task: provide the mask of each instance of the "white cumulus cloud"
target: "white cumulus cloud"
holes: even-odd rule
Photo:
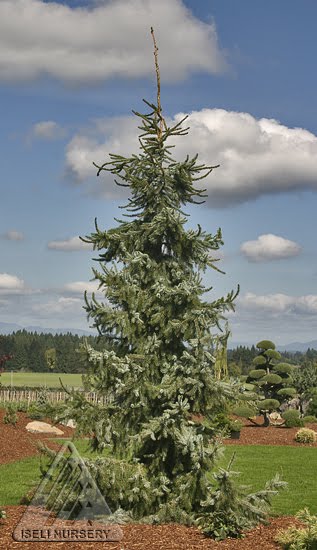
[[[207,188],[208,195],[207,204],[213,207],[225,207],[269,194],[317,189],[316,159],[317,155],[317,136],[303,128],[289,128],[276,120],[264,118],[258,119],[247,113],[227,111],[223,109],[206,109],[191,112],[185,125],[191,127],[188,136],[174,138],[169,143],[177,145],[172,154],[179,160],[185,158],[187,153],[193,155],[199,152],[199,160],[209,165],[221,164],[202,184]],[[68,145],[66,151],[66,167],[68,174],[80,183],[97,174],[92,162],[100,164],[109,160],[109,153],[129,154],[138,152],[138,120],[131,116],[95,121],[90,128],[75,135]],[[123,188],[115,186],[112,176],[103,172],[98,183],[99,192],[109,196],[122,197]],[[185,114],[178,113],[169,123],[178,123]],[[96,188],[92,188],[92,192],[96,192]]]
[[[92,245],[84,242],[77,236],[64,240],[60,240],[50,241],[47,246],[49,248],[47,249],[64,251],[66,252],[82,250],[92,250]]]
[[[29,134],[29,139],[34,139],[34,138],[46,140],[52,140],[61,138],[65,136],[65,129],[58,124],[54,121],[48,120],[50,121],[42,121],[34,124]]]
[[[226,62],[218,44],[216,29],[214,23],[206,23],[196,18],[181,0],[116,0],[99,2],[90,6],[74,7],[51,1],[35,0],[0,0],[0,33],[1,39],[0,62],[0,76],[2,80],[33,79],[44,74],[71,83],[92,83],[111,77],[118,77],[132,78],[153,75],[153,52],[149,26],[154,26],[160,50],[160,63],[163,77],[172,80],[181,79],[191,72],[204,71],[216,73],[226,70]]]
[[[86,291],[89,293],[95,292],[93,293],[101,292],[99,291],[98,290],[98,283],[95,281],[91,281],[87,282],[83,281],[76,281],[74,282],[68,283],[64,285],[64,290],[68,291],[68,292],[76,294],[80,294],[82,295]]]
[[[0,294],[6,295],[9,294],[22,294],[27,292],[27,288],[23,279],[20,278],[15,275],[13,275],[6,273],[0,273]]]
[[[281,293],[263,295],[259,295],[249,292],[237,299],[237,312],[240,307],[249,310],[256,310],[276,314],[280,314],[285,313],[294,314],[317,315],[317,295],[312,295],[292,296]]]
[[[241,253],[246,256],[247,259],[252,262],[263,262],[288,258],[291,257],[296,256],[301,252],[301,247],[295,242],[273,234],[265,234],[260,236],[255,240],[243,242],[240,248]]]

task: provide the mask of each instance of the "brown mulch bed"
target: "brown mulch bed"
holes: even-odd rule
[[[31,421],[24,412],[18,413],[18,421],[16,426],[2,423],[5,411],[0,408],[0,464],[3,464],[16,461],[39,453],[37,446],[39,441],[45,441],[51,448],[58,449],[57,445],[50,441],[52,438],[72,438],[75,430],[62,425],[56,425],[64,432],[64,436],[55,436],[52,434],[35,434],[27,432],[25,428],[26,424]],[[234,444],[243,445],[278,445],[307,446],[307,444],[301,444],[294,441],[294,437],[299,428],[271,427],[254,426],[250,421],[244,420],[244,426],[241,431],[240,439],[226,439],[222,441],[226,445]],[[317,431],[317,424],[312,424],[307,426]],[[45,419],[46,422],[52,423],[49,419]],[[312,446],[317,446],[317,442],[311,445]],[[257,421],[261,422],[260,417]]]
[[[303,446],[307,447],[307,444],[298,443],[293,439],[299,429],[298,427],[288,428],[281,426],[270,426],[268,427],[256,426],[246,419],[244,423],[245,424],[241,431],[240,439],[226,439],[222,441],[226,445],[234,444],[243,445],[289,445],[299,447]],[[304,427],[310,428],[317,432],[317,423],[312,424],[308,424]],[[260,424],[262,420],[260,416],[256,421]],[[317,446],[317,442],[310,445],[315,447]]]
[[[16,461],[39,453],[38,444],[41,441],[47,441],[52,438],[71,438],[74,432],[74,429],[61,425],[56,425],[64,432],[64,436],[54,436],[54,434],[34,434],[27,431],[25,427],[28,423],[33,421],[24,413],[19,412],[16,426],[9,424],[4,424],[3,419],[5,412],[2,408],[0,411],[0,464],[3,464]],[[52,423],[48,418],[44,422]]]
[[[216,542],[202,535],[198,529],[175,524],[153,526],[149,525],[139,525],[131,524],[122,527],[123,538],[119,543],[101,542],[30,542],[17,542],[13,540],[12,534],[26,508],[22,506],[8,506],[4,508],[7,513],[7,519],[3,520],[0,529],[0,547],[4,550],[21,547],[26,550],[31,549],[37,550],[66,548],[71,549],[90,549],[94,548],[112,550],[277,550],[281,548],[274,540],[277,532],[297,522],[291,517],[272,518],[267,526],[261,525],[246,533],[244,539],[227,539],[220,542]]]
[[[208,538],[204,537],[198,529],[173,524],[156,526],[146,525],[127,525],[122,527],[124,537],[120,543],[98,542],[19,542],[13,541],[12,534],[26,506],[6,506],[7,519],[0,521],[0,549],[7,550],[20,546],[26,550],[32,548],[36,550],[65,548],[72,549],[81,549],[104,548],[110,550],[243,550],[277,550],[281,548],[274,540],[277,532],[297,522],[293,517],[286,517],[272,518],[268,526],[261,525],[248,532],[243,539],[227,539],[218,543]],[[0,464],[16,461],[39,453],[37,446],[39,441],[44,441],[51,447],[57,448],[57,444],[49,440],[58,436],[39,434],[31,434],[25,430],[26,424],[31,421],[25,413],[18,413],[18,422],[16,427],[3,423],[4,410],[0,410]],[[246,421],[239,440],[227,439],[222,442],[226,445],[234,444],[251,445],[285,445],[302,446],[293,440],[298,428],[271,427],[266,428],[254,426],[251,422]],[[74,431],[70,427],[58,426],[64,433],[63,437],[72,438]],[[317,431],[317,423],[308,426]]]

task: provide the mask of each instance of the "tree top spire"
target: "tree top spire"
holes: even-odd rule
[[[155,70],[156,70],[157,92],[157,112],[160,122],[158,129],[158,134],[157,132],[158,139],[161,139],[163,131],[163,126],[167,127],[163,116],[162,115],[161,99],[160,90],[160,72],[158,60],[158,48],[155,36],[153,27],[151,27],[151,33],[153,41],[154,47]]]

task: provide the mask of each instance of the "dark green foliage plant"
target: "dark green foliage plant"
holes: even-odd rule
[[[29,405],[28,401],[26,400],[21,401],[15,402],[15,404],[17,412],[22,412],[26,413],[28,411]]]
[[[46,412],[45,407],[37,405],[36,403],[31,403],[29,407],[27,412],[27,416],[32,420],[39,420],[39,421],[43,420],[46,416]]]
[[[10,424],[14,426],[16,426],[18,420],[17,409],[15,405],[10,403],[6,408],[6,410],[5,414],[3,418],[3,422],[6,424]]]
[[[237,419],[232,419],[234,420],[231,420],[228,426],[230,432],[240,432],[244,425],[241,421]]]
[[[298,410],[294,409],[290,409],[285,411],[282,415],[282,417],[285,421],[285,426],[290,428],[291,427],[301,427],[305,424],[303,420],[300,416],[300,412]]]
[[[277,532],[276,541],[281,544],[284,550],[316,550],[317,546],[317,516],[312,516],[307,508],[297,513],[296,517],[300,522],[304,523],[305,527],[300,527],[292,526],[285,530]]]

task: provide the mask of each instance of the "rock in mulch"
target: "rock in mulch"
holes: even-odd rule
[[[26,426],[26,430],[32,433],[45,433],[59,435],[63,435],[64,433],[63,431],[47,423],[38,421],[31,421],[33,422],[29,422]]]
[[[39,454],[38,443],[40,441],[45,441],[50,446],[54,446],[54,450],[56,450],[57,444],[54,445],[54,439],[61,436],[54,433],[36,433],[30,432],[25,429],[30,420],[26,413],[20,412],[18,414],[18,421],[16,425],[6,424],[2,422],[6,411],[0,408],[0,465],[23,459],[30,456]],[[57,427],[61,429],[64,433],[63,437],[71,439],[75,430],[70,428],[58,425]],[[46,422],[50,423],[52,420],[45,418]],[[0,548],[2,550],[1,541],[0,539]]]

